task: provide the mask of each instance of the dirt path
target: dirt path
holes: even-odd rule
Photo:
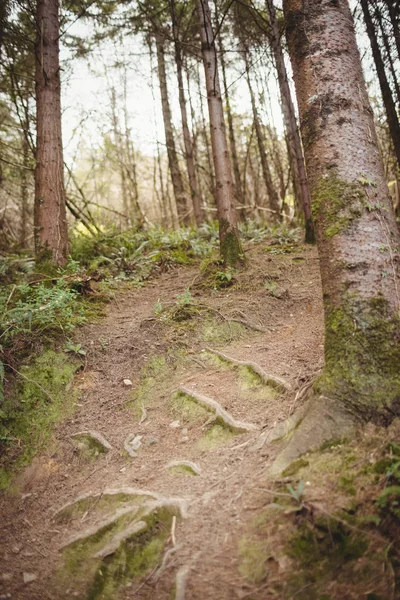
[[[267,253],[261,244],[249,250],[250,269],[238,275],[235,285],[220,291],[191,287],[191,296],[180,297],[196,278],[197,268],[186,268],[162,275],[142,289],[120,293],[110,306],[106,318],[85,328],[77,336],[88,351],[86,368],[75,380],[79,395],[76,413],[57,429],[52,453],[37,457],[18,479],[18,494],[1,498],[2,535],[1,539],[0,598],[26,599],[65,598],[178,599],[184,587],[186,600],[280,597],[253,582],[246,572],[246,531],[269,500],[262,488],[273,450],[262,442],[264,434],[293,411],[296,392],[307,384],[322,365],[322,306],[316,250],[300,248],[291,253]],[[87,430],[101,433],[113,449],[89,461],[81,447],[73,443],[73,434]],[[228,426],[189,394],[212,397],[236,420],[252,425],[247,433]],[[292,389],[285,391],[264,380],[253,371],[217,356],[209,348],[241,361],[253,361],[266,372],[284,379]],[[55,511],[85,494],[93,496],[59,517],[54,518]],[[132,440],[138,456],[130,457],[123,445],[127,440]],[[59,549],[75,537],[85,534],[87,539],[70,544],[63,556]],[[195,464],[166,467],[169,462],[183,460]],[[132,536],[119,542],[118,536],[132,528]],[[109,489],[131,488],[123,493],[107,495]],[[154,307],[160,303],[165,308],[155,320]],[[154,493],[154,497],[133,493],[133,488]],[[134,539],[144,552],[134,556]],[[34,581],[23,582],[23,574],[32,574]],[[243,319],[263,332],[238,323]],[[143,524],[143,532],[133,531],[139,522]],[[122,380],[131,379],[133,386],[126,386]],[[187,393],[177,393],[183,386]]]

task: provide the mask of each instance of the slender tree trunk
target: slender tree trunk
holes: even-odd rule
[[[200,23],[200,36],[206,83],[210,124],[210,129],[216,180],[216,199],[218,214],[220,246],[221,257],[227,266],[234,266],[243,260],[243,254],[240,242],[238,229],[231,169],[226,134],[223,107],[220,88],[215,43],[208,0],[197,0],[198,15]]]
[[[37,257],[48,258],[56,264],[65,264],[68,253],[68,234],[66,216],[66,207],[64,183],[60,91],[59,38],[59,0],[37,0],[36,26],[37,30],[35,49],[36,77],[36,126],[37,130],[36,153],[34,218],[35,246]]]
[[[263,177],[267,193],[269,205],[273,216],[273,220],[277,221],[281,220],[279,200],[278,194],[274,186],[268,162],[264,140],[264,135],[259,117],[253,88],[251,83],[249,58],[247,48],[244,47],[244,57],[246,69],[246,77],[249,90],[256,134],[262,169]]]
[[[182,175],[180,170],[173,129],[171,110],[168,95],[165,59],[164,37],[158,33],[155,38],[157,53],[157,61],[162,107],[165,135],[167,148],[168,162],[171,175],[171,180],[178,212],[179,221],[187,225],[190,221],[187,198],[184,187]]]
[[[385,0],[385,3],[388,9],[390,19],[393,30],[398,56],[400,61],[400,6],[398,1],[394,3],[394,0]]]
[[[207,130],[208,126],[206,121],[204,108],[203,95],[203,91],[200,78],[200,73],[198,72],[197,82],[199,98],[200,108],[202,127],[202,137],[203,137],[207,163],[209,179],[209,185],[208,185],[212,200],[215,204],[216,192],[216,188],[215,175],[212,157],[212,153],[211,146]]]
[[[195,221],[197,226],[200,226],[203,221],[203,216],[202,211],[201,200],[194,161],[192,141],[188,123],[187,109],[184,88],[183,77],[182,50],[175,18],[174,0],[171,1],[172,11],[175,52],[175,57],[177,72],[179,95],[179,101],[181,116],[185,154],[189,183],[190,188]]]
[[[23,156],[22,157],[22,166],[20,178],[21,184],[20,190],[21,192],[21,215],[20,238],[20,243],[22,248],[26,248],[27,232],[28,210],[28,200],[29,196],[28,191],[28,178],[31,173],[29,169],[29,156],[30,150],[27,138],[24,134],[21,139]]]
[[[398,272],[400,239],[378,149],[372,111],[368,98],[348,0],[284,0],[288,42],[296,87],[320,262],[325,313],[325,366],[322,374],[315,384],[308,408],[285,449],[274,464],[273,471],[277,473],[301,453],[318,448],[325,442],[353,435],[357,425],[367,421],[387,425],[400,411],[400,352],[399,279]]]
[[[400,167],[400,124],[389,83],[386,75],[384,62],[380,50],[373,22],[368,5],[368,0],[361,0],[361,4],[367,31],[370,42],[375,65],[387,118],[388,125],[399,167]]]
[[[233,171],[235,180],[235,192],[237,200],[240,204],[244,205],[245,201],[240,173],[236,141],[234,129],[233,117],[231,107],[227,82],[223,43],[221,35],[219,37],[219,49],[223,82],[225,97],[225,104],[228,123],[229,141],[232,160]]]
[[[271,32],[271,44],[273,52],[277,74],[286,133],[287,142],[291,165],[293,173],[295,192],[296,198],[304,213],[305,225],[305,241],[308,243],[315,243],[315,236],[311,212],[311,208],[310,195],[304,159],[303,151],[288,79],[281,42],[281,36],[278,23],[276,17],[276,11],[272,0],[267,0],[267,6],[270,20]]]
[[[397,105],[400,106],[400,87],[396,70],[392,54],[392,50],[388,36],[387,30],[386,30],[382,15],[381,8],[375,1],[374,3],[374,13],[375,17],[379,24],[380,29],[390,71],[394,87],[395,87]]]

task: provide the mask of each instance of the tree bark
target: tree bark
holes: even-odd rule
[[[37,33],[35,46],[36,86],[36,129],[37,133],[36,150],[34,223],[36,254],[38,258],[47,258],[56,264],[65,264],[68,253],[68,236],[66,216],[66,204],[64,184],[60,89],[59,42],[59,0],[38,0],[36,18]]]
[[[393,30],[398,56],[400,60],[400,29],[399,25],[400,21],[400,8],[399,1],[395,2],[392,0],[385,0],[385,3],[388,9],[390,19]]]
[[[221,35],[219,37],[219,49],[221,60],[221,66],[225,98],[225,104],[228,123],[229,141],[233,170],[235,181],[235,193],[237,200],[241,205],[245,205],[245,200],[241,178],[238,157],[236,141],[234,129],[233,117],[231,107],[227,82],[225,61],[224,54],[224,47]]]
[[[381,9],[381,6],[374,2],[373,5],[374,11],[374,15],[379,24],[380,29],[382,38],[391,75],[396,94],[396,101],[398,106],[400,106],[400,85],[398,79],[393,57],[387,29],[385,28],[385,24]]]
[[[318,448],[325,442],[352,435],[360,423],[370,421],[387,425],[400,411],[400,359],[399,276],[398,270],[400,241],[379,152],[371,107],[368,98],[348,0],[284,0],[287,35],[295,82],[320,262],[325,315],[325,368],[315,385],[306,413],[296,419],[299,424],[285,449],[278,457],[271,471],[278,472],[300,454]]]
[[[226,134],[223,108],[220,87],[216,54],[216,49],[208,0],[197,0],[197,5],[200,28],[201,50],[202,52],[205,74],[210,124],[210,130],[216,181],[216,198],[219,227],[220,251],[222,259],[227,266],[235,266],[243,260],[243,253],[241,247],[238,229],[234,195],[234,190]]]
[[[200,226],[203,221],[203,216],[200,193],[197,178],[194,160],[192,141],[188,123],[187,108],[184,88],[183,77],[182,50],[176,23],[174,4],[174,0],[172,0],[171,5],[172,9],[173,31],[175,51],[175,59],[177,71],[179,98],[183,136],[185,151],[185,156],[192,201],[194,217],[197,226]]]
[[[250,76],[250,66],[247,48],[242,44],[244,48],[244,58],[245,62],[247,83],[249,89],[254,122],[262,169],[263,177],[270,207],[273,216],[273,220],[277,221],[281,220],[279,199],[278,194],[272,181],[272,178],[268,162],[264,140],[264,135],[262,129],[260,120],[257,109],[254,92],[252,86]]]
[[[166,72],[164,38],[160,33],[155,35],[159,81],[162,105],[162,109],[166,142],[167,148],[168,162],[171,176],[171,180],[178,213],[179,221],[187,224],[190,222],[187,198],[184,187],[182,175],[180,170],[173,129],[171,110],[169,102]]]
[[[290,159],[294,180],[295,193],[298,203],[303,210],[305,222],[305,241],[308,243],[315,243],[315,234],[312,220],[310,196],[302,146],[289,84],[284,58],[281,41],[281,36],[278,23],[276,17],[276,11],[272,0],[267,0],[267,6],[270,20],[271,32],[271,42],[277,74],[281,100],[282,111],[285,125],[287,142]]]
[[[20,236],[20,244],[22,248],[26,248],[27,236],[28,208],[28,201],[29,197],[28,188],[28,179],[31,175],[31,172],[29,168],[29,156],[30,150],[26,136],[24,134],[21,139],[23,158],[22,167],[20,177],[21,181],[21,185],[20,189],[21,193],[21,213]]]
[[[377,37],[375,30],[374,25],[369,9],[367,0],[361,0],[361,4],[367,31],[370,42],[375,65],[381,91],[382,97],[386,112],[388,125],[399,167],[400,167],[400,125],[395,105],[389,83],[386,75],[384,62],[380,50]]]

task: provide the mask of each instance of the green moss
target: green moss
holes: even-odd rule
[[[238,229],[232,227],[225,219],[221,219],[219,224],[220,232],[220,250],[221,258],[225,266],[230,267],[236,267],[244,262],[244,254],[241,246]]]
[[[94,460],[108,451],[101,443],[94,438],[86,434],[82,434],[78,436],[74,436],[71,440],[78,450],[80,457],[85,460],[90,461]]]
[[[82,517],[85,513],[90,512],[95,509],[97,513],[103,513],[112,511],[114,509],[124,508],[126,506],[136,504],[139,506],[152,498],[151,496],[126,494],[122,493],[116,494],[108,494],[104,493],[100,496],[98,496],[85,498],[69,506],[63,511],[56,516],[58,522],[67,522],[73,519]]]
[[[233,322],[217,322],[214,320],[208,320],[204,322],[202,329],[201,336],[202,341],[206,343],[220,343],[220,344],[249,337],[250,334],[247,328],[239,323]]]
[[[110,541],[115,534],[124,530],[132,521],[132,514],[125,515],[112,524],[103,528],[96,534],[67,548],[64,553],[65,567],[58,573],[58,585],[60,589],[73,579],[74,585],[87,590],[84,596],[85,600],[116,600],[119,596],[119,591],[121,587],[144,576],[157,565],[169,535],[173,516],[178,516],[179,510],[173,507],[158,508],[147,516],[141,515],[140,508],[134,520],[144,520],[147,524],[147,528],[122,542],[115,553],[103,559],[95,559],[94,555]]]
[[[372,420],[381,424],[389,424],[395,414],[392,407],[400,397],[400,373],[399,369],[400,359],[400,318],[392,312],[383,297],[377,297],[366,300],[359,300],[347,294],[342,298],[342,307],[326,306],[325,327],[325,370],[315,386],[316,391],[339,402],[352,414],[365,421]]]
[[[4,474],[3,481],[9,480],[9,471],[16,471],[22,466],[27,464],[38,452],[43,450],[49,443],[55,425],[68,416],[72,414],[78,391],[73,389],[73,379],[80,362],[71,358],[67,358],[65,354],[48,350],[33,361],[28,365],[21,367],[17,388],[12,395],[3,402],[2,410],[5,416],[1,421],[0,432],[2,436],[7,436],[16,441],[15,452],[17,456],[13,464],[5,466],[8,474]]]
[[[234,439],[238,435],[237,432],[234,432],[225,426],[217,422],[217,423],[210,427],[204,436],[198,441],[197,446],[202,450],[211,450],[221,445],[228,443]]]
[[[253,539],[245,535],[239,542],[239,555],[240,559],[239,572],[249,583],[258,585],[263,582],[268,576],[268,570],[267,561],[271,554],[269,548],[268,542],[264,540],[262,541]]]
[[[314,222],[322,221],[323,225],[324,235],[329,239],[351,225],[352,221],[361,215],[363,207],[365,203],[365,190],[360,182],[351,184],[342,180],[334,173],[321,177],[318,184],[312,193],[312,211]]]
[[[192,399],[188,395],[178,391],[171,396],[170,404],[173,416],[184,423],[192,424],[200,421],[204,422],[208,418],[214,414]]]
[[[291,463],[283,472],[282,475],[284,477],[288,477],[296,474],[301,469],[308,466],[310,462],[302,458],[300,458]]]
[[[191,467],[187,465],[181,464],[183,465],[178,465],[170,467],[168,470],[171,473],[179,475],[186,475],[195,476],[197,475]]]

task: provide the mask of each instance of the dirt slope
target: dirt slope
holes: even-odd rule
[[[246,551],[242,549],[247,529],[267,501],[263,487],[272,449],[261,443],[266,432],[293,412],[297,392],[307,384],[322,366],[322,306],[317,255],[313,248],[301,248],[285,253],[279,247],[272,253],[260,244],[248,250],[249,268],[238,275],[233,286],[217,291],[201,286],[197,268],[185,268],[164,274],[143,288],[122,292],[109,306],[106,318],[81,330],[76,337],[88,351],[85,369],[75,378],[79,396],[76,412],[56,430],[53,452],[37,457],[18,479],[15,493],[1,498],[1,536],[0,597],[24,600],[75,598],[168,599],[180,596],[184,587],[186,600],[278,597],[254,584],[246,576]],[[154,550],[154,555],[136,558],[136,577],[125,568],[130,556],[124,542],[101,562],[93,556],[115,541],[114,532],[126,531],[138,521],[140,514],[148,529],[136,539]],[[113,449],[89,461],[82,449],[73,443],[73,434],[88,430],[101,433]],[[187,394],[176,393],[179,388],[212,398],[236,420],[255,426],[248,432],[238,432]],[[59,549],[75,536],[89,533],[120,511],[137,515],[119,523],[111,536],[112,524],[85,543],[75,542],[64,556]],[[261,379],[257,373],[213,354],[210,349],[240,361],[253,361],[267,373],[284,379],[291,388],[285,391]],[[142,496],[106,497],[105,489],[134,488],[162,495],[144,505]],[[56,510],[86,493],[94,497],[63,519],[53,518]],[[170,461],[193,461],[201,474],[195,475],[187,465],[165,468]],[[130,457],[123,444],[131,438],[139,446],[136,457]],[[23,574],[34,574],[34,580],[24,584]],[[155,319],[154,306],[165,308]],[[133,386],[124,385],[123,379],[131,379]],[[133,510],[133,500],[142,508]],[[69,570],[65,569],[65,556],[69,561]],[[176,590],[176,574],[181,569]]]

